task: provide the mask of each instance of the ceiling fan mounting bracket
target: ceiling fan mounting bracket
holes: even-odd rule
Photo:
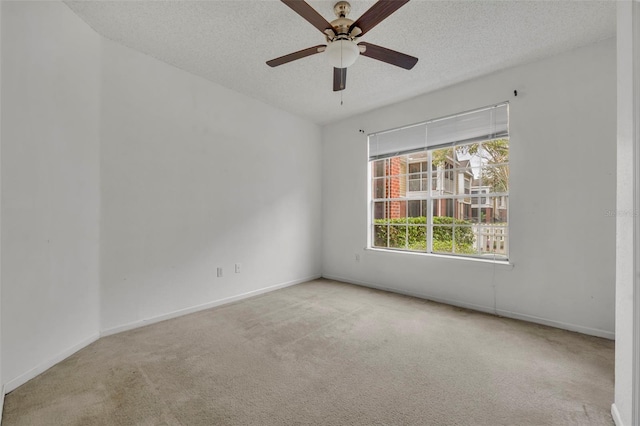
[[[350,12],[351,8],[350,4],[346,1],[338,1],[334,6],[334,11],[335,15],[339,18],[346,18]]]

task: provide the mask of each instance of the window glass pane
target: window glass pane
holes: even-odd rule
[[[388,214],[390,223],[406,223],[407,219],[407,201],[388,201]]]
[[[432,190],[434,195],[440,195],[455,194],[455,175],[456,173],[451,162],[447,159],[444,163],[439,164],[436,169],[432,172]],[[451,149],[445,151],[451,152]]]
[[[419,172],[417,173],[412,173],[408,175],[409,191],[415,192],[422,191],[428,191],[428,172]],[[418,169],[422,169],[421,164],[411,164],[408,166],[417,166]],[[424,167],[427,168],[426,163],[424,163]]]
[[[447,168],[440,173],[441,185],[440,187],[441,191],[441,195],[450,195],[455,193],[455,173],[453,169]]]
[[[494,222],[494,209],[491,207],[482,207],[480,210],[480,222],[484,224],[489,224]]]
[[[453,228],[450,226],[432,226],[433,238],[433,253],[453,253]]]
[[[488,197],[485,195],[489,192],[489,188],[485,187],[471,187],[471,202],[473,207],[476,208],[489,207],[489,202]]]
[[[471,215],[469,219],[472,223],[478,223],[481,221],[480,217],[481,209],[475,204],[471,204]]]
[[[397,176],[402,175],[407,173],[407,167],[406,156],[400,156],[396,157],[388,158],[389,163],[388,167],[387,174],[391,176]]]
[[[421,170],[421,163],[417,162],[419,163],[410,163],[409,166],[409,173],[419,173]]]
[[[456,204],[457,211],[456,215],[457,223],[463,223],[469,224],[473,222],[473,211],[471,203],[469,198],[462,198],[456,200],[457,206]]]
[[[470,194],[472,184],[474,177],[473,171],[471,168],[457,169],[455,175],[456,180],[455,189],[455,195],[461,195]]]
[[[431,190],[433,195],[435,195],[437,194],[438,184],[438,173],[437,171],[433,171],[432,173],[431,171]]]
[[[463,168],[468,167],[470,154],[469,153],[469,145],[461,145],[453,147],[454,151],[456,163],[455,164],[456,168]]]
[[[432,214],[434,218],[434,224],[452,224],[454,215],[454,204],[453,199],[434,199],[432,202],[433,205],[432,210]],[[436,220],[436,218],[444,218],[441,220]]]
[[[416,192],[425,190],[427,190],[422,188],[422,174],[420,173],[414,173],[416,174],[412,174],[408,175],[409,189],[409,191]]]
[[[483,164],[483,156],[480,143],[473,143],[467,144],[459,145],[455,147],[457,163],[457,168],[470,168],[477,167]]]
[[[387,247],[388,225],[374,225],[373,245],[376,247]]]
[[[426,251],[426,226],[410,226],[407,228],[408,236],[408,249],[414,251]]]
[[[426,217],[427,211],[427,206],[426,208],[427,200],[408,200],[408,217],[415,218]]]
[[[373,162],[372,165],[372,176],[375,177],[381,177],[385,176],[385,166],[388,161],[387,159],[382,159],[384,160],[378,160]]]
[[[508,219],[508,210],[507,197],[495,196],[490,196],[488,197],[482,197],[487,201],[480,207],[480,221],[483,223],[506,223]]]
[[[494,166],[488,165],[483,167],[481,176],[482,180],[482,184],[489,192],[496,193],[501,193],[508,192],[509,188],[509,166],[506,164]]]
[[[373,189],[372,194],[374,198],[385,198],[385,189],[386,187],[385,182],[386,182],[385,178],[377,178],[373,180]]]
[[[387,202],[381,201],[383,202],[373,202],[373,218],[375,224],[388,223],[388,213]]]
[[[457,254],[476,254],[476,236],[474,230],[472,226],[464,226],[456,225],[454,229],[454,241],[453,252]]]
[[[432,151],[432,162],[433,168],[438,170],[445,169],[447,165],[452,166],[454,159],[454,151],[452,147],[445,147],[447,148],[436,149]]]
[[[492,202],[494,206],[494,223],[504,224],[508,224],[508,196],[498,196],[492,198]]]
[[[407,248],[407,227],[404,225],[399,226],[391,225],[389,227],[389,248]]]
[[[426,170],[428,155],[426,151],[421,151],[423,152],[418,152],[412,153],[407,155],[408,159],[409,164],[417,164],[419,168],[423,171],[427,171]],[[416,170],[416,172],[417,172],[421,170]]]
[[[405,177],[395,176],[387,178],[386,198],[400,198],[406,196],[406,188],[405,181],[406,181]]]
[[[449,217],[456,217],[455,205],[456,205],[453,199],[447,199],[445,204],[446,206],[446,216]]]
[[[482,142],[481,147],[478,153],[485,161],[486,164],[497,164],[508,163],[509,159],[509,141],[507,137],[502,139],[498,139]]]
[[[479,242],[478,246],[482,255],[490,254],[499,256],[502,258],[506,257],[508,247],[507,246],[508,237],[507,232],[507,227],[504,225],[483,225],[479,227],[478,236]]]
[[[453,215],[456,224],[464,224],[465,221],[471,221],[471,206],[469,202],[465,202],[465,199],[461,198],[456,198],[451,201],[453,205]]]

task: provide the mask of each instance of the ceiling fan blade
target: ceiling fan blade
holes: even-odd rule
[[[267,65],[274,67],[296,60],[322,52],[326,49],[326,45],[319,45],[305,49],[267,61]]]
[[[413,68],[418,61],[418,58],[379,46],[364,42],[360,42],[358,46],[364,46],[365,48],[361,55],[375,59],[409,70]]]
[[[350,32],[356,27],[360,28],[362,31],[359,36],[363,35],[389,16],[409,1],[410,0],[379,0],[370,8],[357,20],[350,26],[349,31]]]
[[[333,91],[340,91],[346,89],[346,82],[347,68],[334,68],[333,87]]]
[[[335,34],[335,31],[330,23],[315,10],[309,4],[302,0],[280,0],[285,4],[323,33],[329,29]]]

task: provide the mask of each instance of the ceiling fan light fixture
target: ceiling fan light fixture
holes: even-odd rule
[[[326,46],[325,54],[330,64],[335,68],[347,68],[355,63],[360,53],[360,51],[356,43],[347,39],[339,39],[331,42]]]

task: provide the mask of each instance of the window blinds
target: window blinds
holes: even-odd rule
[[[452,145],[456,143],[463,143],[504,137],[508,136],[508,103],[497,105],[476,110],[397,129],[376,133],[369,136],[369,159],[374,160],[424,150],[429,147]]]
[[[395,156],[404,153],[423,150],[427,147],[426,143],[427,129],[426,123],[415,125],[394,130],[377,133],[369,136],[369,156],[370,160]]]

